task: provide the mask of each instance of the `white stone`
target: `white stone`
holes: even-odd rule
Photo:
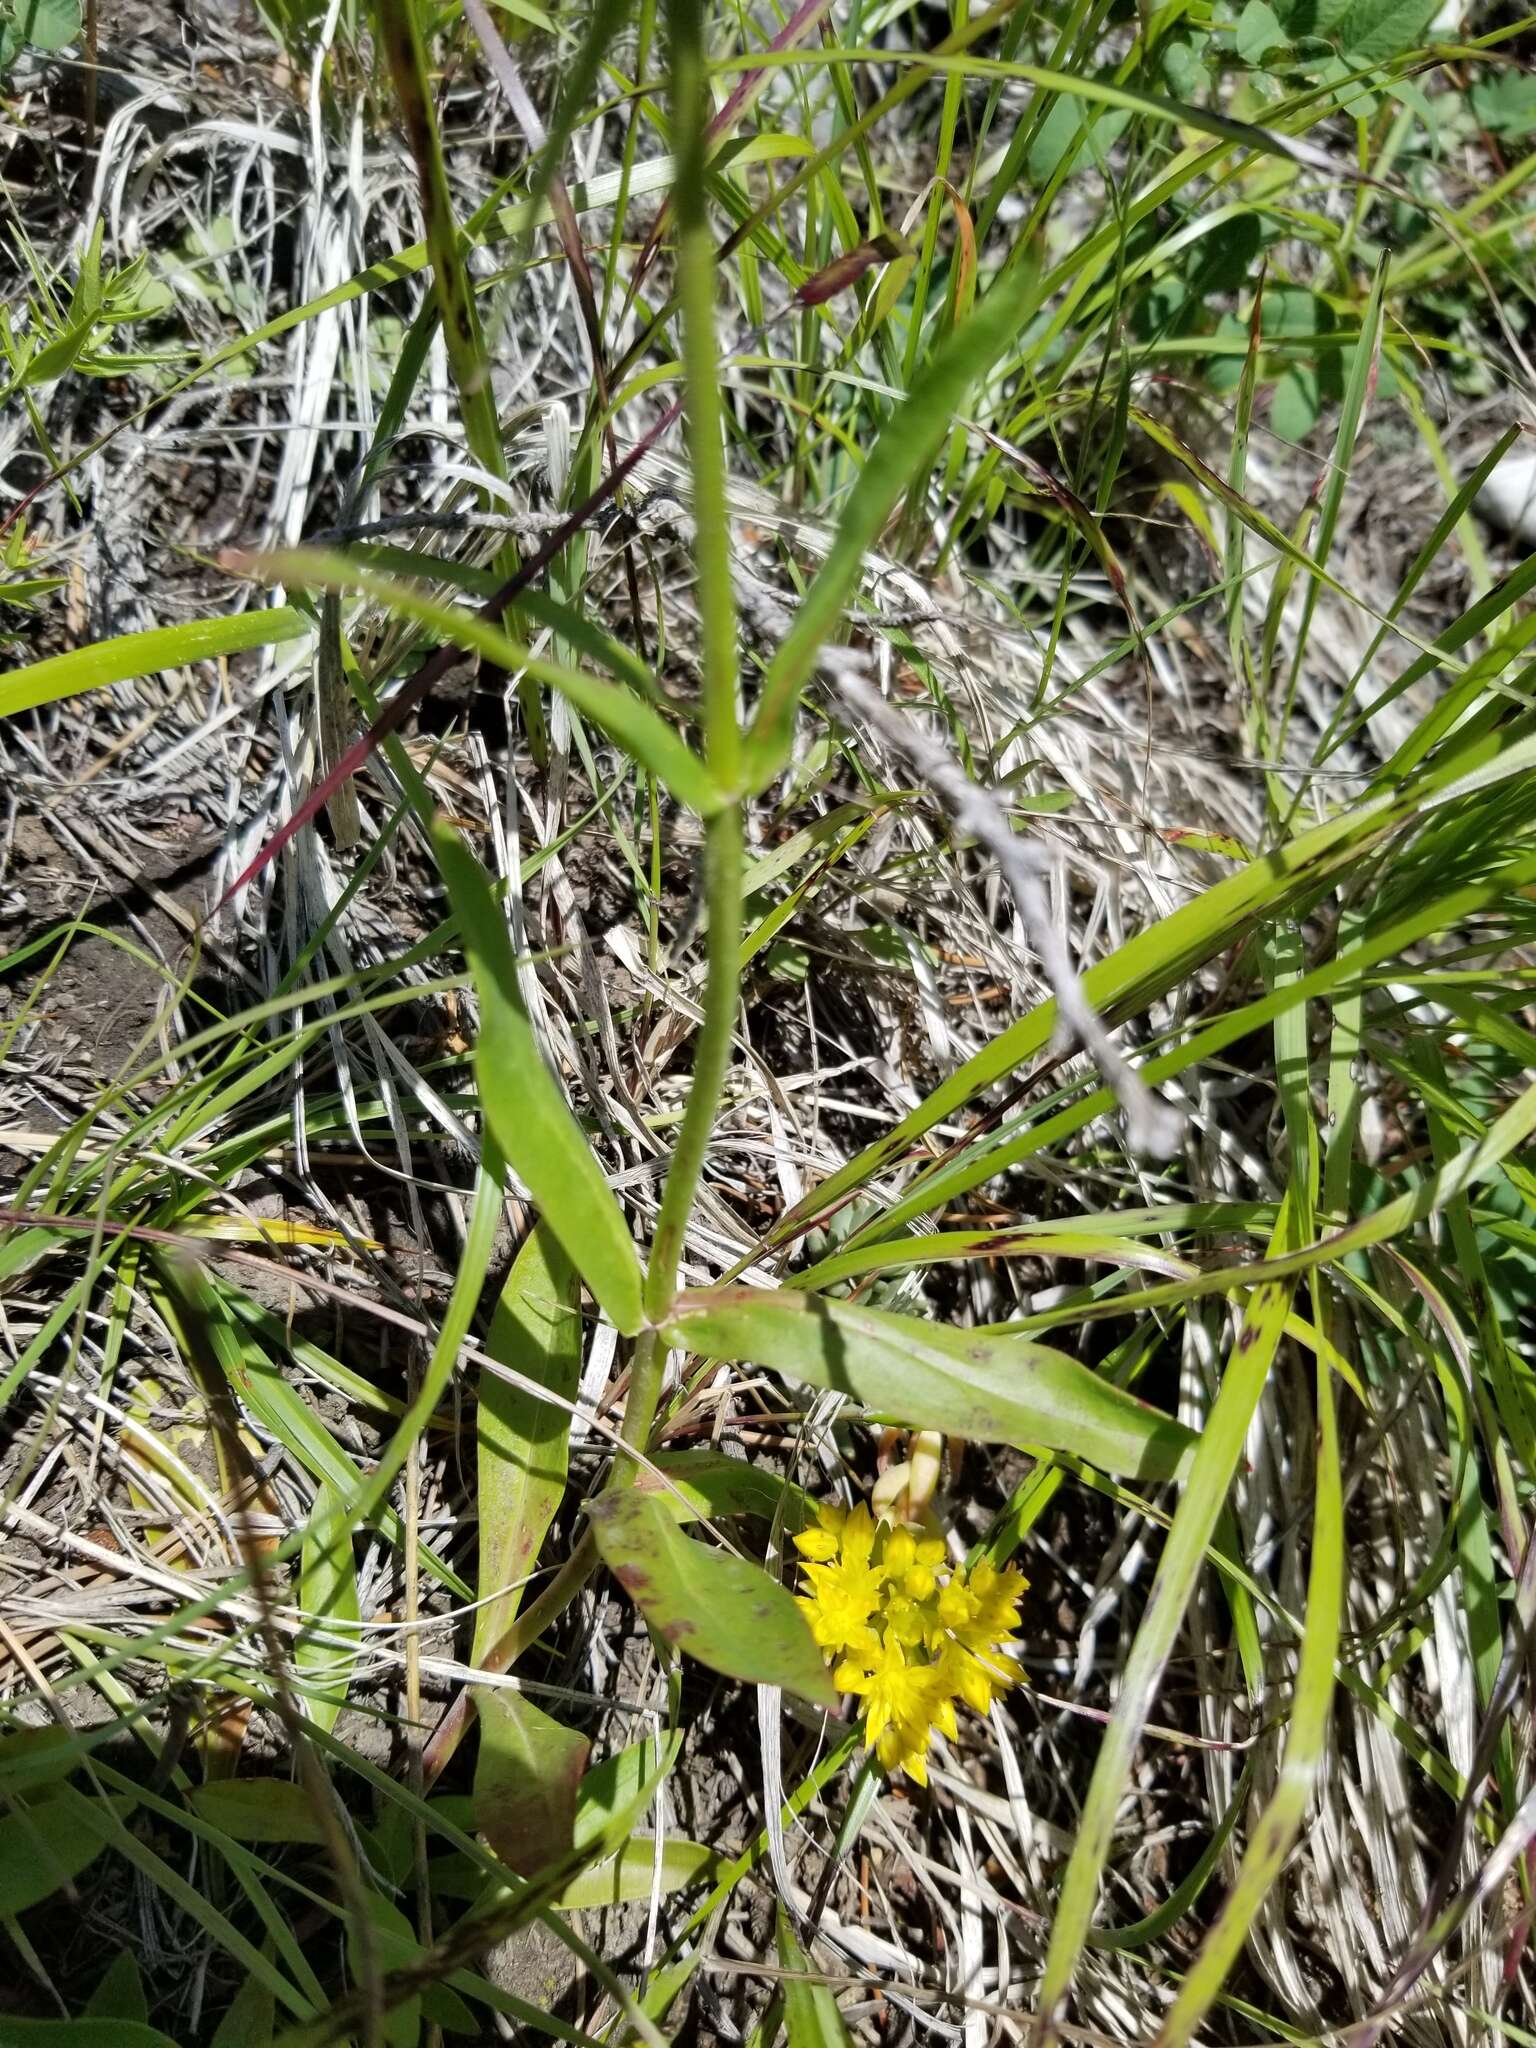
[[[1523,543],[1536,547],[1536,451],[1518,443],[1497,465],[1476,497],[1475,508],[1483,518]]]

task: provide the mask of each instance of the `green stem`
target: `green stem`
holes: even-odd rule
[[[652,1430],[659,1405],[666,1354],[654,1330],[647,1329],[636,1339],[631,1363],[630,1378],[621,1433],[621,1443],[628,1448],[643,1450]],[[630,1462],[620,1456],[615,1459],[609,1483],[610,1488],[626,1484],[631,1476]]]
[[[737,631],[732,583],[715,323],[715,271],[705,203],[705,146],[709,108],[701,0],[668,0],[675,147],[679,299],[682,312],[687,431],[692,478],[701,637],[703,719],[708,763],[720,786],[733,792],[740,787],[742,760],[737,705]],[[729,1062],[739,989],[743,853],[741,808],[734,802],[706,822],[704,856],[708,957],[703,1020],[697,1039],[691,1090],[665,1184],[646,1283],[645,1306],[653,1323],[664,1315],[675,1292],[679,1263]],[[626,1419],[625,1440],[638,1445],[649,1432],[659,1391],[660,1362],[637,1346],[628,1413],[643,1420],[643,1435],[635,1435]]]
[[[654,1323],[664,1316],[673,1298],[686,1227],[696,1194],[728,1064],[739,990],[743,855],[741,809],[733,803],[706,822],[704,856],[708,938],[708,962],[702,1021],[697,1038],[691,1088],[665,1183],[645,1288],[645,1312]]]
[[[706,752],[710,767],[724,788],[735,792],[740,782],[741,752],[736,700],[738,662],[716,332],[716,268],[706,208],[706,133],[710,112],[700,0],[668,0],[674,144],[677,152],[676,207],[678,298],[682,315],[687,437],[692,483]]]

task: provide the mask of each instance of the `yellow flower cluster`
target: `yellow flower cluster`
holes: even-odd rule
[[[874,1748],[886,1770],[927,1784],[926,1756],[934,1729],[954,1740],[957,1700],[983,1715],[1020,1674],[1005,1648],[1016,1640],[1019,1604],[1027,1582],[1017,1570],[981,1561],[971,1568],[948,1569],[945,1542],[876,1520],[863,1504],[850,1511],[824,1504],[817,1509],[817,1526],[795,1537],[805,1590],[798,1598],[814,1637],[832,1665],[835,1685],[861,1698],[867,1746]]]

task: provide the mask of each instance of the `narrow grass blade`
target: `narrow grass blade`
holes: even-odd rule
[[[308,1696],[307,1711],[314,1726],[333,1731],[357,1660],[343,1646],[361,1618],[352,1540],[352,1525],[341,1494],[328,1484],[320,1485],[306,1532],[300,1571],[300,1599],[307,1627],[295,1645],[295,1661],[300,1673],[312,1678],[321,1690]]]
[[[1258,1288],[1251,1298],[1208,1421],[1197,1442],[1180,1504],[1168,1533],[1148,1603],[1128,1656],[1119,1694],[1100,1748],[1059,1896],[1038,1997],[1038,2039],[1052,2039],[1089,1934],[1118,1812],[1141,1738],[1243,1449],[1243,1442],[1288,1315],[1291,1289],[1282,1282]]]
[[[355,590],[374,597],[391,611],[416,620],[442,635],[451,646],[477,651],[511,672],[523,671],[558,689],[677,797],[704,817],[719,809],[723,799],[714,778],[699,759],[652,707],[628,690],[566,666],[540,658],[481,613],[439,602],[415,585],[379,575],[346,557],[317,550],[298,550],[262,559],[263,572],[291,584]]]
[[[930,462],[972,386],[987,373],[1017,335],[1031,283],[1026,272],[1016,271],[997,280],[928,366],[882,432],[859,473],[825,562],[795,613],[794,624],[776,652],[761,685],[758,708],[747,741],[747,779],[753,790],[764,788],[788,758],[795,708],[822,646],[834,632],[862,572],[864,559],[914,474]]]
[[[790,2048],[848,2048],[849,2036],[831,1989],[813,1978],[808,1960],[795,1935],[795,1931],[783,1903],[779,1904],[776,1924],[779,1961],[786,1974],[783,1981],[785,2028]]]
[[[0,677],[0,717],[9,716],[117,683],[203,660],[303,638],[313,630],[313,621],[294,608],[283,606],[126,634],[43,660]]]

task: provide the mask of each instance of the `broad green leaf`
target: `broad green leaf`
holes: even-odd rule
[[[608,1857],[617,1851],[649,1803],[659,1783],[671,1771],[682,1743],[682,1730],[674,1728],[659,1745],[649,1739],[624,1746],[585,1773],[579,1786],[573,1844],[579,1850],[596,1850]]]
[[[1266,0],[1247,0],[1236,26],[1234,44],[1237,53],[1249,66],[1261,66],[1270,49],[1284,46],[1286,37],[1274,12]]]
[[[639,1468],[632,1483],[655,1498],[658,1504],[678,1522],[753,1514],[771,1520],[782,1511],[787,1528],[796,1532],[815,1518],[804,1491],[771,1470],[721,1452],[686,1450],[653,1452],[650,1462],[664,1474],[669,1484],[664,1487],[649,1469]]]
[[[849,2035],[830,1987],[813,1979],[810,1964],[797,1939],[789,1916],[781,1901],[777,1913],[777,1947],[780,1962],[786,1974],[782,1981],[785,2025],[789,2048],[848,2048]]]
[[[86,2007],[86,2016],[143,2024],[147,2023],[148,2006],[137,1958],[131,1950],[123,1949],[117,1954],[92,1993]]]
[[[355,1648],[360,1611],[352,1537],[352,1523],[341,1496],[331,1484],[320,1483],[301,1552],[300,1600],[307,1626],[295,1645],[295,1660],[300,1672],[318,1689],[305,1693],[305,1711],[313,1724],[327,1733],[333,1732],[356,1662]]]
[[[1511,142],[1522,141],[1536,133],[1536,76],[1505,68],[1474,81],[1467,92],[1468,103],[1481,126]]]
[[[477,1579],[478,1608],[471,1661],[479,1665],[516,1618],[522,1593],[566,1488],[570,1413],[484,1369],[480,1375],[477,1413],[479,1557]],[[570,1401],[579,1389],[583,1342],[577,1274],[548,1225],[540,1219],[522,1246],[491,1316],[485,1342],[489,1356]]]
[[[1339,24],[1338,38],[1346,58],[1354,67],[1384,65],[1419,43],[1436,8],[1437,0],[1353,0]]]
[[[1321,386],[1316,367],[1301,364],[1290,367],[1277,380],[1270,410],[1270,423],[1274,432],[1284,440],[1299,442],[1309,434],[1317,422],[1322,406]]]
[[[311,621],[292,607],[276,607],[122,635],[42,660],[0,678],[0,718],[172,667],[302,638],[312,630]]]
[[[447,2033],[472,2036],[478,2041],[484,2038],[481,2023],[459,1995],[445,1983],[428,1983],[422,1991],[421,2004],[423,2019],[433,2023]]]
[[[925,1319],[788,1291],[723,1288],[681,1295],[662,1332],[667,1342],[707,1357],[754,1363],[815,1386],[846,1392],[879,1416],[976,1440],[1040,1447],[1073,1454],[1104,1471],[1147,1479],[1168,1479],[1186,1468],[1193,1440],[1185,1427],[1057,1351],[1011,1336],[955,1330]]]
[[[53,1722],[39,1726],[14,1729],[0,1738],[0,1782],[8,1795],[68,1777],[81,1760],[83,1753],[80,1743],[71,1731]]]
[[[290,1780],[265,1777],[212,1781],[196,1787],[190,1795],[190,1805],[205,1820],[238,1842],[252,1843],[321,1845],[326,1839],[324,1828],[303,1788]]]
[[[654,1839],[643,1835],[626,1844],[616,1856],[585,1871],[568,1883],[553,1903],[560,1910],[596,1909],[650,1898],[657,1881],[657,1854]],[[723,1865],[717,1853],[702,1844],[682,1838],[666,1838],[660,1853],[660,1892],[663,1897],[694,1883],[713,1881]]]
[[[723,1674],[750,1683],[775,1685],[833,1711],[838,1702],[820,1653],[794,1599],[760,1567],[687,1538],[654,1499],[632,1486],[607,1492],[588,1506],[600,1553],[661,1640]]]
[[[499,1148],[528,1187],[556,1239],[622,1335],[635,1335],[643,1325],[641,1271],[630,1234],[601,1169],[552,1075],[547,1071],[522,1003],[510,939],[483,870],[453,828],[439,823],[432,836],[440,867],[458,918],[481,1009],[481,1026],[475,1049],[475,1069],[485,1115]]]
[[[247,1978],[241,1985],[211,2038],[210,2048],[271,2048],[275,2029],[275,2003],[269,1988],[254,1978]]]
[[[84,1801],[68,1787],[55,1795],[39,1798],[0,1817],[0,1914],[20,1914],[47,1899],[82,1872],[106,1846],[100,1829],[90,1826],[78,1811]],[[116,1800],[115,1809],[125,1810],[129,1802]]]
[[[1083,146],[1093,157],[1104,157],[1126,127],[1131,117],[1126,111],[1091,112],[1070,96],[1064,94],[1055,100],[1030,145],[1027,163],[1029,178],[1039,186],[1049,181],[1074,145]]]
[[[479,1746],[473,1795],[476,1824],[497,1855],[520,1876],[531,1877],[569,1852],[573,1846],[577,1793],[590,1749],[590,1739],[564,1726],[520,1694],[504,1686],[477,1687]]]
[[[179,2048],[175,2040],[152,2026],[114,2018],[30,2020],[0,2014],[0,2048]]]
[[[13,0],[12,12],[15,24],[25,43],[36,49],[50,52],[61,51],[79,38],[82,21],[80,0]]]

